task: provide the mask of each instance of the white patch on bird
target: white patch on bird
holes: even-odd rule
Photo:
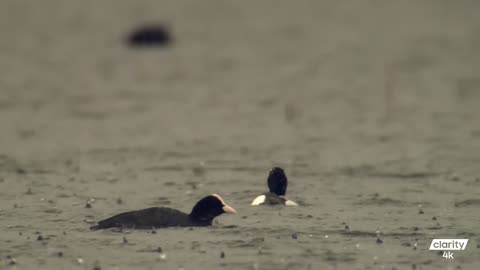
[[[217,194],[213,194],[211,195],[217,198],[217,199],[221,201],[222,205],[226,205],[226,204],[222,198]]]
[[[286,206],[298,206],[298,204],[293,201],[289,200],[286,200],[285,203]]]
[[[261,195],[259,196],[256,198],[255,198],[251,204],[251,205],[255,205],[254,206],[263,204],[265,201],[266,197],[265,195]]]

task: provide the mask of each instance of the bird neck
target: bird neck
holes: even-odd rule
[[[214,217],[212,216],[207,215],[203,214],[204,215],[199,215],[196,213],[192,211],[193,212],[189,215],[192,220],[200,224],[207,225],[211,225],[213,221]]]

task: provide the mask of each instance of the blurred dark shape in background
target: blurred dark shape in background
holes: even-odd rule
[[[150,24],[148,25],[144,25],[133,30],[128,36],[126,41],[128,46],[135,48],[154,47],[165,47],[172,43],[172,38],[171,34],[169,30],[165,25],[159,24]]]

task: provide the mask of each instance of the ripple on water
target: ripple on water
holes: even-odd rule
[[[466,199],[468,200],[458,201],[454,203],[455,207],[463,207],[476,206],[480,206],[480,199]]]
[[[411,204],[413,204],[408,202],[390,198],[386,197],[381,198],[377,197],[373,197],[371,198],[370,198],[359,201],[354,202],[355,204],[366,205],[389,206],[403,206]]]
[[[355,255],[356,257],[356,254],[352,252],[335,252],[331,250],[327,250],[323,255],[322,257],[326,260],[330,262],[352,262],[356,260]]]
[[[443,175],[447,172],[420,171],[404,171],[406,172],[394,170],[390,171],[382,170],[377,169],[374,165],[361,165],[359,166],[349,166],[341,168],[340,171],[343,174],[354,177],[368,177],[391,178],[408,179],[415,180]]]

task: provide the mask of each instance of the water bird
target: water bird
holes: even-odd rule
[[[267,180],[269,191],[255,198],[251,204],[255,206],[258,205],[278,205],[297,206],[298,204],[293,201],[289,200],[285,198],[286,190],[287,190],[288,180],[286,175],[283,169],[279,167],[275,167],[270,170],[269,175]]]
[[[213,219],[218,216],[224,213],[236,214],[236,210],[226,204],[222,198],[216,194],[207,196],[197,202],[189,214],[183,212],[175,209],[164,207],[154,207],[141,210],[122,213],[101,221],[96,225],[89,228],[95,230],[111,228],[116,227],[121,228],[150,229],[170,227],[191,227],[208,226],[212,225]]]

